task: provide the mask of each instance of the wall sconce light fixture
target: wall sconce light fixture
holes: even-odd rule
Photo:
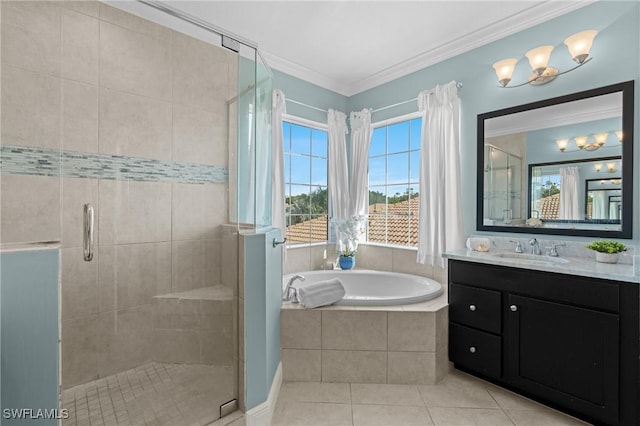
[[[571,138],[575,141],[576,146],[579,150],[594,151],[604,146],[609,138],[610,132],[604,132],[602,133],[598,133],[593,135],[595,142],[588,143],[590,136],[580,136]],[[557,147],[561,152],[565,152],[567,150],[570,139],[560,139],[556,140]],[[617,138],[620,143],[622,143],[622,131],[617,131],[613,133],[615,133]],[[568,152],[576,152],[575,150]]]
[[[620,185],[622,183],[622,179],[612,179],[611,178],[610,183],[616,185]]]
[[[592,46],[593,40],[597,33],[595,30],[587,30],[570,36],[563,41],[567,47],[572,58],[578,65],[565,71],[560,72],[557,68],[548,65],[549,59],[554,46],[548,45],[540,46],[528,51],[526,55],[532,68],[532,72],[526,82],[508,87],[518,59],[514,58],[509,58],[501,60],[493,64],[499,83],[501,88],[511,88],[520,87],[529,84],[538,85],[545,84],[553,80],[560,75],[565,74],[578,68],[590,61],[589,52]]]
[[[600,163],[594,165],[594,168],[596,172],[600,172],[602,169],[603,165]]]
[[[608,173],[612,173],[617,172],[617,170],[616,163],[607,163],[607,171]]]
[[[622,143],[623,141],[623,133],[621,129],[620,131],[616,131],[615,133],[619,143]]]

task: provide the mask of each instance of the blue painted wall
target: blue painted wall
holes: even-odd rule
[[[59,253],[57,249],[27,252],[0,253],[0,269],[1,365],[1,406],[0,417],[4,417],[4,409],[34,409],[29,415],[38,417],[38,409],[54,410],[58,408],[59,353],[58,349],[59,325],[58,303],[59,273]],[[57,425],[56,419],[1,419],[2,425]]]
[[[390,82],[347,98],[279,72],[275,72],[274,87],[283,90],[287,97],[316,106],[334,108],[347,112],[369,108],[376,108],[415,98],[420,91],[454,80],[465,84],[459,92],[461,100],[461,153],[464,229],[466,234],[475,233],[476,201],[476,128],[477,114],[621,82],[640,79],[640,3],[629,1],[602,1],[588,6]],[[531,70],[524,55],[529,49],[546,44],[556,45],[550,63],[564,71],[574,65],[563,42],[567,36],[586,29],[599,30],[591,52],[593,59],[589,64],[546,85],[525,87],[507,90],[498,88],[492,63],[507,57],[521,58],[513,77],[514,82],[524,81]],[[635,159],[634,182],[639,182],[640,170],[640,141],[638,112],[640,112],[640,84],[636,84],[634,144]],[[373,122],[417,111],[417,104],[410,103],[373,114]],[[292,114],[319,121],[327,122],[321,113],[287,104],[288,111]],[[634,239],[638,241],[640,234],[640,215],[635,215],[633,226]],[[640,211],[640,183],[634,190],[634,211]]]
[[[244,265],[242,265],[244,274],[245,310],[245,352],[246,386],[245,393],[246,409],[249,410],[266,401],[280,360],[280,316],[282,281],[282,245],[274,248],[272,244],[273,239],[281,239],[279,229],[270,229],[265,232],[241,235],[244,241]]]

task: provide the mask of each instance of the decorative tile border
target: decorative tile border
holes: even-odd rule
[[[0,169],[3,174],[34,175],[41,176],[56,176],[76,178],[162,182],[203,184],[203,183],[226,183],[228,179],[228,167],[202,164],[175,162],[169,162],[152,159],[78,152],[72,151],[60,151],[49,149],[6,145],[0,147]]]

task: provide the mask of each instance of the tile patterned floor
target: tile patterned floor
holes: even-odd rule
[[[436,385],[421,386],[409,385],[296,382],[286,382],[282,385],[271,426],[388,426],[449,425],[526,426],[583,425],[588,424],[463,373],[454,371]]]
[[[62,426],[99,426],[142,425],[198,426],[210,424],[219,418],[219,405],[234,397],[234,372],[232,367],[202,365],[166,364],[153,362],[123,372],[68,389],[63,392],[63,408],[69,409],[69,418],[63,421]]]

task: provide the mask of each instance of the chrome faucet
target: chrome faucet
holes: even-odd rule
[[[566,243],[562,242],[564,243],[552,243],[551,247],[548,247],[549,251],[548,251],[547,255],[551,257],[558,257],[559,255],[557,251],[557,247],[562,246],[566,246]]]
[[[293,288],[293,283],[298,279],[305,282],[305,277],[301,275],[294,275],[288,282],[283,292],[282,299],[284,301],[290,301],[293,303],[299,303],[298,295],[297,290],[294,286]]]
[[[516,246],[514,250],[515,253],[523,253],[523,250],[521,242],[518,240],[510,240],[510,242],[515,243],[516,243]]]
[[[529,242],[529,244],[531,247],[531,254],[536,255],[541,255],[541,253],[538,240],[536,238],[532,238]]]

